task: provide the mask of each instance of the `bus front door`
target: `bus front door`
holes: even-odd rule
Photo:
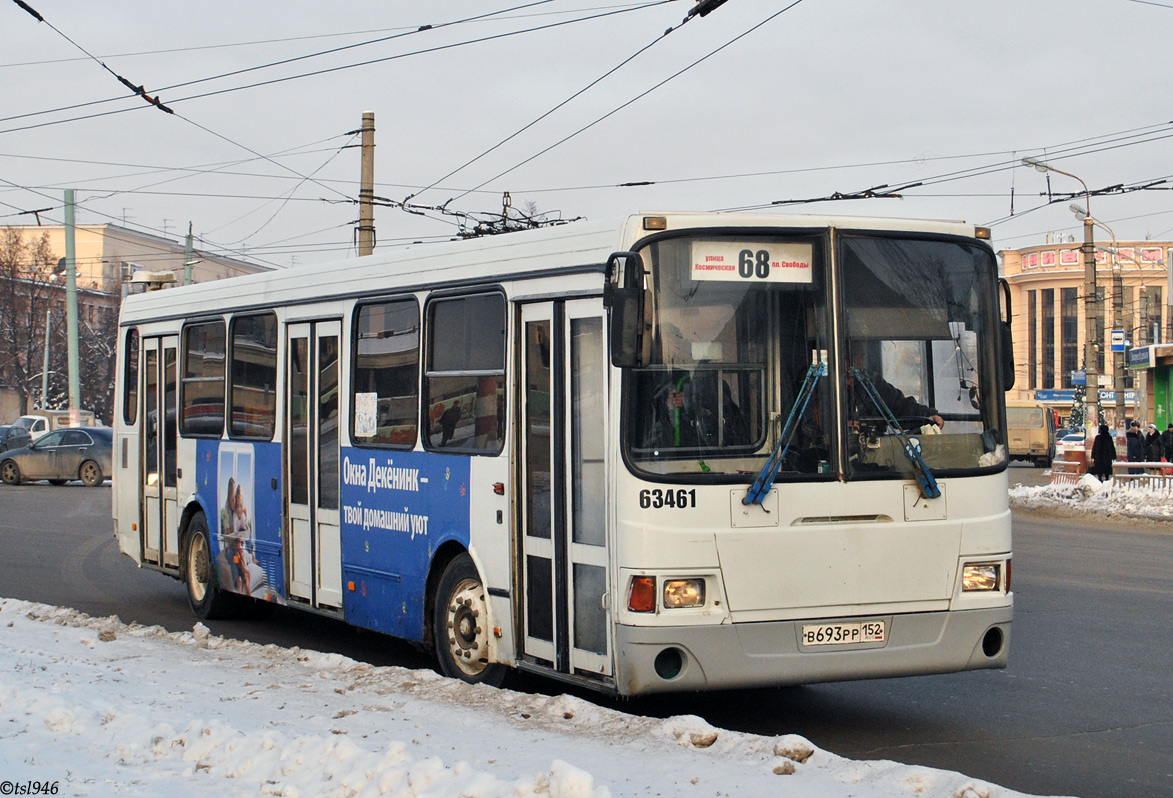
[[[140,434],[142,446],[143,537],[142,541],[143,561],[166,567],[179,567],[177,484],[177,336],[167,336],[159,338],[144,338],[143,343],[141,402],[143,411],[139,414]]]
[[[319,321],[287,325],[286,337],[287,391],[285,450],[287,520],[285,547],[291,597],[304,601],[315,607],[340,608],[342,603],[339,502],[339,371],[340,321]]]
[[[517,372],[522,376],[520,486],[521,557],[520,561],[525,655],[564,673],[611,674],[611,623],[607,604],[609,554],[606,530],[605,461],[608,421],[606,410],[606,353],[602,301],[588,299],[523,305],[521,313],[521,360]]]

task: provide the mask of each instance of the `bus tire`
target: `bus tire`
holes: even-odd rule
[[[506,667],[498,663],[491,663],[487,660],[489,636],[486,591],[470,556],[463,551],[447,564],[438,584],[433,611],[433,633],[436,654],[442,674],[471,683],[478,683],[499,686],[504,679]]]
[[[84,484],[88,487],[97,487],[101,486],[105,478],[100,465],[91,459],[83,462],[79,469],[79,477]]]
[[[234,597],[221,589],[218,584],[210,544],[210,534],[205,515],[198,511],[189,522],[183,550],[182,574],[191,610],[200,619],[211,620],[232,616]]]
[[[6,484],[13,485],[19,485],[22,477],[18,464],[14,461],[9,459],[0,464],[0,477]]]

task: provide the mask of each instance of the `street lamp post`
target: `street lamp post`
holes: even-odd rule
[[[1106,224],[1090,216],[1087,210],[1073,203],[1070,208],[1080,220],[1086,222],[1090,220],[1105,230],[1111,238],[1113,308],[1112,323],[1114,331],[1121,330],[1123,321],[1123,294],[1122,271],[1118,257],[1119,247],[1114,231]],[[1113,371],[1113,387],[1115,395],[1115,423],[1123,431],[1125,416],[1124,373],[1124,352],[1112,349]]]
[[[1096,280],[1093,220],[1090,214],[1090,193],[1085,182],[1077,176],[1030,157],[1024,157],[1022,163],[1044,173],[1050,171],[1075,179],[1082,185],[1087,203],[1088,216],[1084,220],[1084,243],[1082,248],[1085,272],[1084,281],[1085,316],[1085,342],[1084,355],[1086,380],[1090,390],[1085,393],[1085,441],[1092,441],[1099,418],[1099,392],[1095,334],[1096,326]]]

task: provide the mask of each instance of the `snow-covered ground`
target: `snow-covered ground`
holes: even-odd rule
[[[852,761],[818,749],[799,736],[765,737],[717,729],[694,715],[655,719],[633,716],[566,696],[532,695],[460,683],[428,671],[366,665],[341,656],[219,638],[197,623],[192,632],[172,633],[25,601],[0,599],[0,794],[103,796],[111,795],[222,796],[411,796],[415,798],[546,796],[553,798],[602,798],[606,796],[772,796],[802,798],[1013,798],[1016,792],[950,772],[883,761]]]
[[[1015,484],[1015,470],[1010,470],[1010,505],[1016,509],[1039,509],[1122,519],[1161,521],[1173,520],[1173,479],[1168,480],[1170,487],[1166,488],[1123,484],[1112,479],[1101,484],[1095,477],[1085,474],[1074,484],[1055,484],[1032,487]]]

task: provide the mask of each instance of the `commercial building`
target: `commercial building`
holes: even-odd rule
[[[1120,426],[1116,390],[1123,391],[1123,416],[1165,425],[1173,420],[1169,373],[1173,358],[1173,346],[1157,346],[1171,340],[1167,265],[1173,257],[1173,241],[1101,241],[1095,246],[1096,290],[1092,336],[1096,344],[1095,372],[1098,376],[1099,400],[1109,425]],[[1049,235],[1046,243],[1015,250],[1000,250],[1001,273],[1010,286],[1016,371],[1015,387],[1006,398],[1039,401],[1056,410],[1063,419],[1068,418],[1078,386],[1093,389],[1085,384],[1084,343],[1085,339],[1084,264],[1082,244],[1073,238]],[[1151,354],[1143,358],[1139,352],[1147,349]]]

